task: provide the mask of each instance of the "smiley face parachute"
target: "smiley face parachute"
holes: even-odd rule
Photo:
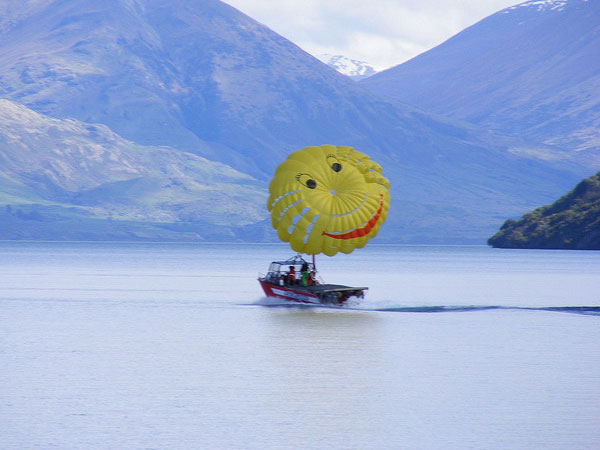
[[[296,252],[315,255],[321,253],[332,256],[338,252],[349,253],[366,245],[369,239],[375,236],[386,217],[389,204],[389,181],[381,175],[381,167],[366,156],[350,147],[323,145],[315,147],[307,147],[293,153],[277,168],[269,187],[270,194],[267,205],[273,225],[282,241],[289,242],[292,249]]]

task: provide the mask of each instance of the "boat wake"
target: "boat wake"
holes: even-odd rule
[[[558,312],[587,315],[593,315],[600,316],[600,307],[596,306],[569,306],[547,307],[529,307],[507,306],[483,306],[469,305],[467,306],[405,306],[401,307],[369,308],[369,310],[384,312],[426,313],[462,312],[497,310],[510,310],[533,311],[543,311]]]
[[[413,305],[389,306],[381,307],[371,304],[360,304],[339,306],[296,303],[281,299],[269,298],[263,298],[251,304],[261,306],[291,308],[320,308],[342,310],[384,312],[411,313],[443,313],[476,312],[502,310],[529,311],[534,311],[557,312],[584,315],[600,316],[600,306],[558,306],[536,307],[472,305]]]

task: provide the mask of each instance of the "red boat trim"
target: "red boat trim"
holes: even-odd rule
[[[269,283],[264,282],[260,279],[259,281],[263,290],[268,297],[282,298],[283,299],[301,303],[321,303],[318,297],[307,293],[294,290],[284,286],[280,286]]]

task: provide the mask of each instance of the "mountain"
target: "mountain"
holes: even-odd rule
[[[0,96],[23,104],[41,113],[60,118],[73,117],[88,123],[103,123],[125,138],[146,145],[166,145],[190,151],[267,179],[283,154],[309,143],[334,142],[343,139],[367,141],[373,114],[386,107],[347,79],[285,39],[231,7],[217,0],[189,2],[182,0],[109,0],[101,2],[86,2],[82,0],[7,0],[0,28]],[[399,113],[387,114],[384,120],[388,127],[395,127]]]
[[[356,81],[366,78],[376,73],[375,69],[366,62],[365,61],[355,60],[342,55],[337,55],[324,54],[319,55],[319,59],[337,71],[351,78]]]
[[[441,117],[380,98],[249,17],[218,0],[107,0],[99,3],[80,0],[6,0],[0,4],[0,96],[50,118],[100,124],[131,144],[150,151],[146,164],[164,154],[155,149],[169,147],[169,158],[177,159],[175,152],[191,153],[226,165],[264,184],[290,151],[316,144],[349,145],[379,161],[392,185],[392,203],[387,223],[378,237],[381,242],[480,243],[494,231],[498,221],[553,199],[587,173],[586,168],[565,162],[566,155],[542,145]],[[45,187],[23,179],[19,174],[29,169],[21,158],[19,167],[1,162],[7,178],[20,180],[34,193]],[[230,214],[199,198],[193,211],[199,219],[219,215],[222,224]],[[122,195],[124,203],[137,195],[125,186],[115,185],[111,195]],[[72,178],[84,167],[73,165]],[[257,239],[244,228],[238,234]],[[77,206],[77,198],[67,196],[67,200]],[[148,221],[161,216],[147,213]],[[155,165],[164,167],[166,158]],[[219,181],[215,176],[206,186]],[[232,225],[249,226],[233,221]]]
[[[378,73],[361,82],[364,87],[381,96],[460,120],[468,121],[502,133],[522,136],[531,141],[543,143],[567,150],[579,161],[596,170],[600,167],[600,47],[600,3],[596,0],[536,0],[522,3],[498,12],[461,32],[442,44],[398,66]]]
[[[234,235],[233,228],[257,224],[265,219],[264,203],[266,199],[265,184],[220,163],[211,162],[199,156],[166,147],[144,147],[122,138],[102,124],[88,124],[72,119],[54,119],[7,100],[0,100],[0,204],[4,205],[0,213],[3,226],[0,230],[0,239],[37,238],[51,230],[55,239],[88,239],[100,236],[115,239],[145,238],[156,239],[210,239],[217,227],[225,237]],[[186,231],[177,237],[176,228]]]
[[[577,249],[600,250],[600,172],[580,182],[574,189],[551,205],[538,208],[527,214],[517,221],[507,220],[498,233],[489,239],[488,243],[494,247],[507,248],[566,249]]]

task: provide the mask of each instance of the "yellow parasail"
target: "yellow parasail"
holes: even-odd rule
[[[375,236],[386,217],[389,204],[389,181],[381,175],[381,167],[364,154],[344,146],[322,145],[313,147],[307,147],[290,154],[286,160],[279,165],[269,186],[270,194],[267,205],[273,225],[282,241],[288,242],[294,251],[307,254],[324,254],[331,256],[338,252],[349,253],[366,245],[369,239]]]

